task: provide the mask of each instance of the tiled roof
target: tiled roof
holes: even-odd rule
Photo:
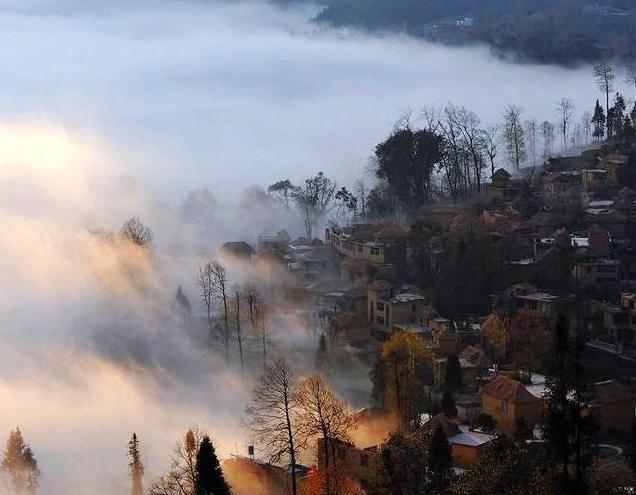
[[[482,393],[513,404],[526,404],[531,403],[537,400],[525,387],[524,385],[517,381],[500,374],[498,375],[485,386]]]

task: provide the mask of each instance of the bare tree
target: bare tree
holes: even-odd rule
[[[490,126],[481,130],[481,146],[488,158],[491,170],[491,177],[493,176],[496,170],[496,158],[498,153],[499,137],[499,126],[495,125]]]
[[[484,165],[480,136],[481,131],[479,118],[473,111],[469,110],[462,106],[457,109],[453,114],[453,118],[456,119],[456,126],[459,130],[461,134],[463,142],[463,147],[469,155],[473,170],[473,176],[475,180],[477,191],[481,191],[482,170]],[[471,177],[469,171],[467,176]]]
[[[228,282],[227,273],[225,267],[215,260],[211,264],[213,284],[213,291],[222,306],[223,314],[223,334],[225,349],[226,359],[229,363],[229,346],[230,336],[228,312],[228,301],[229,295],[227,286]]]
[[[243,342],[241,330],[241,300],[243,296],[243,288],[237,284],[232,287],[233,304],[234,308],[235,324],[236,335],[238,343],[239,352],[241,367],[245,366],[244,365],[243,348]]]
[[[606,97],[606,105],[605,109],[606,119],[606,126],[609,130],[611,126],[609,112],[609,94],[613,91],[614,87],[615,74],[613,69],[607,62],[601,62],[593,67],[593,71],[592,73],[596,83],[601,91],[605,93]]]
[[[554,125],[548,121],[543,121],[541,124],[541,132],[543,140],[543,159],[544,163],[546,163],[552,152],[555,136]]]
[[[504,133],[508,158],[511,165],[514,166],[516,171],[519,171],[521,164],[526,160],[527,156],[524,131],[521,122],[522,110],[519,106],[509,105],[504,112]]]
[[[531,163],[533,166],[536,162],[536,145],[538,124],[537,124],[537,119],[533,118],[525,121],[525,132],[528,138],[530,150],[530,157]]]
[[[197,451],[202,439],[205,435],[197,426],[193,426],[175,446],[173,450],[171,466],[170,471],[166,474],[153,481],[152,485],[148,491],[148,495],[195,495],[195,487],[196,471],[195,471]]]
[[[292,371],[284,359],[280,359],[268,367],[254,390],[251,402],[246,411],[248,418],[248,425],[269,455],[271,462],[279,462],[284,458],[288,459],[291,469],[292,495],[297,495],[296,470],[296,465],[299,434],[297,423],[298,404],[295,395],[295,384]]]
[[[291,194],[302,213],[306,236],[310,241],[313,237],[313,227],[318,220],[323,217],[332,208],[337,188],[337,183],[331,179],[325,176],[323,172],[319,172],[316,176],[306,179],[304,185],[294,188]]]
[[[263,367],[265,370],[267,366],[268,346],[268,339],[272,330],[269,324],[269,312],[268,308],[262,300],[257,306],[256,304],[254,314],[255,324],[253,328],[257,333],[260,344]]]
[[[581,122],[583,131],[584,139],[584,144],[586,145],[590,143],[592,134],[592,115],[590,111],[585,111],[581,117]]]
[[[123,224],[120,230],[120,236],[124,239],[136,245],[143,247],[149,246],[152,241],[153,237],[151,230],[140,221],[140,219],[136,217],[132,217]]]
[[[201,291],[200,294],[201,300],[205,306],[210,340],[212,340],[213,325],[212,312],[214,305],[214,295],[215,297],[213,270],[211,262],[207,262],[204,266],[199,266],[198,283]]]
[[[243,290],[243,297],[247,305],[248,315],[250,325],[253,329],[256,325],[256,315],[257,305],[259,302],[259,295],[258,290],[255,286],[251,284],[247,284]]]
[[[563,143],[563,149],[567,149],[568,145],[568,139],[570,124],[574,108],[574,105],[570,99],[564,97],[559,100],[557,105],[557,109],[559,113],[559,122]]]
[[[349,409],[345,402],[338,398],[319,374],[313,374],[300,382],[297,388],[296,397],[300,407],[299,423],[301,436],[304,443],[308,442],[313,439],[322,437],[325,463],[326,489],[326,495],[338,493],[337,489],[331,481],[337,481],[337,477],[330,481],[332,469],[336,471],[335,440],[349,440],[351,431],[357,426],[357,418],[353,411]]]

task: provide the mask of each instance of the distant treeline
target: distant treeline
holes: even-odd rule
[[[337,26],[352,26],[372,30],[395,30],[448,43],[485,42],[497,50],[531,61],[566,64],[595,61],[610,58],[618,58],[629,61],[636,60],[636,7],[631,0],[359,0],[322,0],[325,7],[317,16],[315,20]],[[298,0],[272,0],[279,4],[298,3]]]

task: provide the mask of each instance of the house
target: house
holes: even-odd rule
[[[521,190],[521,183],[518,181],[511,180],[511,174],[501,167],[491,176],[491,184],[490,188],[492,201],[496,204],[501,204],[514,201],[518,197]]]
[[[220,249],[223,254],[236,258],[241,259],[245,259],[249,260],[252,256],[256,254],[255,250],[247,242],[241,241],[236,242],[227,242],[222,245]]]
[[[448,418],[444,413],[440,413],[429,420],[422,425],[417,433],[418,436],[426,440],[431,438],[438,426],[442,427],[446,435],[451,448],[452,461],[454,466],[465,469],[469,469],[475,467],[479,457],[491,442],[497,439],[495,435],[484,433],[471,428],[470,426],[461,424],[458,420]]]
[[[568,310],[573,299],[573,295],[563,295],[541,290],[528,283],[520,283],[511,286],[499,293],[491,296],[493,312],[497,312],[503,316],[504,321],[508,321],[519,311],[525,311],[528,315],[546,319],[553,325],[561,314],[565,313]]]
[[[258,253],[269,250],[274,250],[283,254],[288,253],[291,239],[287,231],[283,229],[274,234],[263,234],[258,236]]]
[[[380,450],[377,445],[363,449],[358,448],[352,443],[336,439],[332,439],[328,442],[332,445],[328,449],[335,458],[335,462],[343,472],[365,484],[371,484],[376,478],[381,458]],[[319,438],[317,442],[317,466],[319,470],[324,470],[327,465],[324,438]],[[329,463],[333,466],[333,460]]]
[[[583,189],[582,184],[582,176],[580,171],[564,171],[562,172],[556,172],[548,174],[543,177],[543,191],[545,200],[558,200],[562,202],[569,203],[579,202],[581,193]]]
[[[384,280],[376,280],[369,285],[368,292],[368,307],[367,318],[373,327],[378,338],[388,338],[395,330],[394,325],[399,324],[414,323],[424,326],[429,324],[433,310],[431,301],[426,297],[418,293],[416,288],[409,286],[405,286],[400,289],[396,290],[392,284]]]
[[[582,174],[583,186],[586,193],[590,195],[606,190],[609,185],[610,187],[610,179],[608,171],[604,169],[597,169],[583,169]]]
[[[627,164],[628,160],[628,156],[623,154],[617,153],[611,153],[604,157],[599,157],[599,161],[601,168],[607,170],[609,174],[610,179],[615,185],[618,181],[618,174],[620,169]]]
[[[542,399],[530,393],[523,384],[502,374],[498,374],[483,388],[481,395],[483,413],[490,415],[495,419],[498,432],[509,436],[514,436],[523,431],[532,431],[535,425],[540,423],[542,418],[543,404]]]
[[[559,215],[542,211],[540,211],[530,218],[528,224],[533,232],[540,237],[550,237],[554,231],[565,226],[565,220]]]
[[[636,418],[635,414],[636,400],[636,392],[634,388],[623,384],[613,379],[597,382],[592,385],[590,389],[590,395],[586,403],[583,414],[588,413],[592,415],[596,423],[603,433],[614,432],[629,432]]]
[[[575,281],[583,286],[588,287],[598,286],[603,287],[618,285],[619,262],[615,260],[607,258],[595,257],[590,249],[586,248],[579,248],[575,253],[572,268],[572,275]]]
[[[467,346],[458,356],[462,377],[463,390],[478,390],[478,378],[486,375],[488,370],[492,363],[483,350],[473,346]],[[434,384],[439,387],[443,385],[446,368],[447,358],[439,358],[434,361]]]

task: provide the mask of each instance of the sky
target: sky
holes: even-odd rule
[[[104,494],[120,491],[126,482],[125,444],[133,431],[139,432],[150,477],[168,468],[168,450],[193,422],[214,432],[224,456],[247,440],[239,425],[252,381],[229,370],[201,344],[201,328],[186,336],[173,310],[174,291],[181,285],[197,310],[196,253],[226,240],[235,240],[295,222],[248,186],[265,186],[285,176],[297,182],[321,170],[348,185],[362,173],[375,144],[387,136],[402,111],[453,102],[475,109],[485,122],[499,121],[505,105],[517,103],[538,119],[556,119],[556,100],[567,95],[577,104],[577,113],[590,109],[597,94],[588,66],[576,70],[505,63],[489,54],[487,48],[445,48],[397,35],[377,37],[346,30],[330,30],[308,22],[315,9],[278,10],[262,1],[125,0],[3,0],[0,4],[0,210],[0,277],[3,287],[0,308],[0,439],[18,424],[39,457],[44,475],[41,493],[75,495],[99,485]],[[88,229],[115,229],[133,214],[141,217],[156,234],[152,258],[99,240]],[[294,322],[283,339],[301,352],[306,342]],[[248,276],[239,268],[230,272],[236,281]]]
[[[207,186],[215,195],[232,198],[238,189],[253,184],[267,185],[287,175],[297,182],[321,169],[348,185],[361,173],[375,145],[388,134],[401,112],[452,101],[473,108],[486,122],[499,121],[506,104],[521,104],[530,118],[556,120],[556,101],[564,95],[574,100],[578,113],[589,110],[598,94],[586,66],[577,70],[507,64],[490,55],[486,48],[444,48],[400,36],[373,37],[346,30],[330,31],[307,21],[316,9],[277,10],[264,1],[174,0],[97,1],[93,0],[5,0],[0,7],[3,83],[0,87],[0,115],[10,119],[45,119],[69,129],[94,132],[110,143],[126,166],[126,170],[154,192],[174,201],[189,190]]]

